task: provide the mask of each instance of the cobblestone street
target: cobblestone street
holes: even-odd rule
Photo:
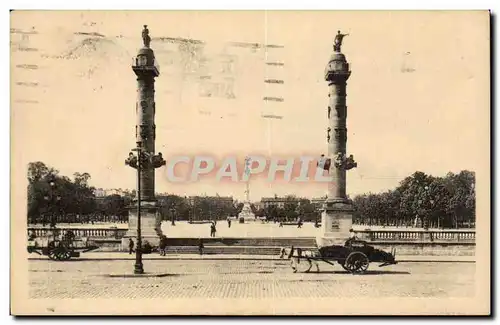
[[[245,298],[344,297],[348,298],[363,297],[469,297],[474,295],[474,287],[475,263],[404,263],[382,268],[372,263],[366,275],[353,275],[346,273],[338,264],[333,267],[324,263],[320,264],[321,273],[292,273],[288,261],[216,260],[148,260],[144,262],[145,272],[167,272],[169,276],[154,278],[108,278],[105,274],[132,273],[134,261],[93,261],[77,260],[65,262],[56,262],[48,260],[29,260],[30,297],[35,298],[224,298]],[[307,266],[301,262],[299,270],[304,270]]]

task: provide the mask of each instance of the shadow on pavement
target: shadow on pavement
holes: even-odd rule
[[[382,271],[368,270],[364,273],[360,274],[352,274],[355,275],[359,276],[372,275],[379,275],[400,274],[411,274],[410,272],[404,271]],[[296,273],[309,274],[351,274],[350,272],[344,271],[320,271],[319,273],[317,272],[298,272]]]

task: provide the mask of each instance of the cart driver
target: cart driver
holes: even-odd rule
[[[345,246],[348,246],[351,242],[356,240],[358,239],[356,235],[356,234],[352,228],[349,231],[349,237],[345,243]]]

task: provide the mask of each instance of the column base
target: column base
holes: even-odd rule
[[[161,219],[158,212],[156,201],[141,201],[141,231],[142,245],[147,241],[153,246],[158,246],[160,238],[158,237],[162,234],[161,227]],[[129,238],[134,242],[134,250],[137,246],[137,204],[130,208],[129,217],[129,225],[128,230],[121,242],[122,250],[127,251],[129,246]]]
[[[353,220],[354,209],[351,203],[347,200],[327,200],[325,203],[325,208],[322,214],[322,222],[321,235],[316,238],[318,248],[335,245],[344,245],[345,241],[349,238]]]

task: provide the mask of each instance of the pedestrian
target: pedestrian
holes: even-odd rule
[[[35,233],[35,232],[34,228],[33,230],[31,230],[28,241],[34,241],[37,237]]]
[[[229,218],[227,219],[228,227],[229,229],[231,226],[231,219]]]
[[[134,251],[134,243],[132,239],[133,238],[129,238],[129,255],[131,255]]]
[[[167,241],[167,237],[164,235],[163,234],[160,238],[159,248],[160,250],[160,255],[162,256],[166,256]]]
[[[211,226],[211,230],[210,235],[211,237],[215,237],[216,235],[216,226],[214,222],[212,222],[210,228]]]
[[[351,242],[356,240],[358,239],[356,235],[356,234],[352,228],[349,231],[349,237],[346,242],[345,245],[345,246],[349,246],[347,245],[351,244]]]
[[[199,255],[203,255],[203,249],[204,247],[202,238],[199,238],[198,248],[199,252]]]
[[[153,250],[153,248],[151,244],[146,240],[142,246],[141,253],[146,254],[151,254]]]

